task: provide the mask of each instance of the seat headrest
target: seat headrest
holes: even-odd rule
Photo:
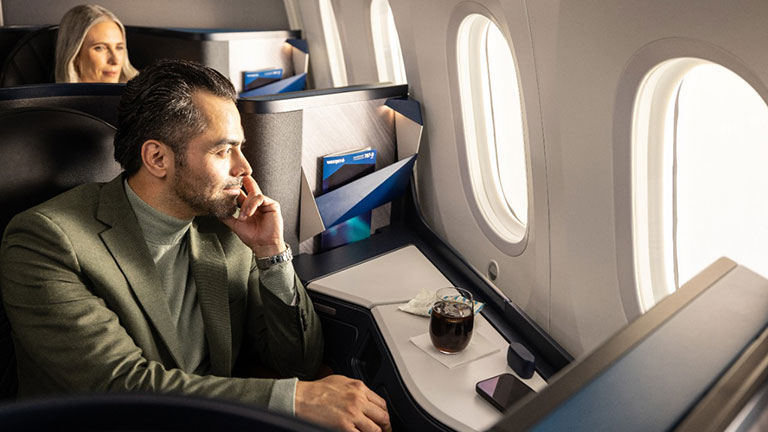
[[[83,112],[62,108],[21,108],[0,112],[0,230],[4,231],[7,224],[14,215],[73,187],[84,183],[110,180],[120,173],[121,167],[113,158],[114,149],[113,144],[115,128],[104,121]]]
[[[0,87],[6,87],[43,83],[49,83],[54,82],[55,54],[58,26],[50,26],[32,32],[23,37],[9,54],[2,66],[0,73]]]

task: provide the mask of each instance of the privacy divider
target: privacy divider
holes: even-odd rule
[[[240,99],[238,103],[247,143],[244,152],[253,167],[255,177],[264,192],[281,203],[285,224],[286,240],[296,250],[305,253],[314,253],[318,251],[317,237],[302,241],[305,236],[300,236],[302,213],[306,214],[307,208],[301,208],[303,187],[316,196],[320,195],[320,179],[319,160],[325,155],[368,147],[377,150],[376,171],[398,162],[395,125],[398,114],[386,104],[389,99],[407,97],[407,85],[375,84],[281,94],[254,98]],[[372,225],[373,230],[389,224],[389,204],[373,210]],[[363,189],[378,189],[387,176],[375,173],[354,182],[368,183]],[[405,173],[398,167],[390,168],[392,174],[409,178],[412,160],[400,162],[408,166]],[[302,173],[307,181],[302,186]],[[404,161],[411,154],[400,156]]]
[[[301,30],[275,31],[252,31],[216,29],[160,28],[150,27],[126,26],[127,40],[131,63],[140,69],[159,59],[169,58],[195,61],[215,69],[231,79],[238,93],[244,90],[243,73],[250,71],[282,69],[282,78],[288,78],[307,73],[308,64],[306,44],[301,39]]]

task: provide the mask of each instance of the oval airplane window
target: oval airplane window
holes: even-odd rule
[[[334,87],[346,86],[348,83],[344,58],[337,22],[333,6],[330,0],[319,0],[319,6],[322,24],[332,81]]]
[[[768,188],[768,107],[758,93],[742,78],[723,66],[702,59],[683,58],[668,61],[658,66],[646,76],[636,99],[633,130],[633,220],[636,284],[644,312],[721,256],[726,256],[768,277],[768,202],[762,196]]]
[[[393,14],[390,6],[387,0],[372,0],[371,5],[371,28],[378,74],[379,80],[383,82],[391,82],[397,84],[404,84],[407,82],[402,53]]]
[[[465,18],[459,28],[457,52],[459,86],[468,164],[474,199],[483,216],[484,220],[499,237],[506,242],[517,243],[524,240],[528,218],[528,182],[526,158],[526,144],[520,88],[517,76],[517,70],[511,47],[497,25],[484,15],[472,14]]]

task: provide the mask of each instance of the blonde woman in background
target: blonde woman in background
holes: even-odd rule
[[[83,82],[124,83],[139,73],[129,62],[125,38],[125,28],[118,18],[110,11],[99,5],[79,5],[69,10],[62,19],[59,27],[56,50],[55,82],[72,83]]]

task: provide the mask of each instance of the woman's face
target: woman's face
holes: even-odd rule
[[[75,67],[81,82],[118,83],[120,78],[125,56],[125,43],[121,30],[115,22],[106,21],[97,24],[90,28],[84,39],[81,49],[75,59]]]

